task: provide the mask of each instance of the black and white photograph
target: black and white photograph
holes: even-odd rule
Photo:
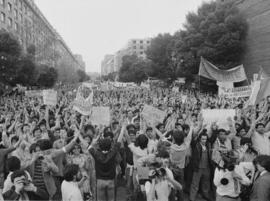
[[[270,201],[270,0],[0,0],[0,201]]]

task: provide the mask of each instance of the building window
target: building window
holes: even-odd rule
[[[14,0],[15,5],[18,5],[18,0]]]
[[[11,12],[12,11],[12,7],[11,3],[8,3],[8,11]]]
[[[5,22],[5,13],[1,12],[1,16],[0,17],[2,22]]]
[[[20,21],[22,22],[23,21],[23,17],[21,13],[20,15]]]
[[[15,8],[14,12],[15,18],[18,19],[18,12]]]
[[[136,46],[133,46],[133,49],[136,49]]]
[[[141,43],[143,43],[142,39],[140,42]]]
[[[0,0],[0,3],[3,7],[5,4],[5,0]]]
[[[133,40],[133,44],[136,44],[136,40]]]
[[[143,49],[143,46],[140,46],[140,49]]]
[[[140,52],[141,55],[143,55],[143,52]]]
[[[10,18],[8,18],[8,26],[12,27],[12,19]]]

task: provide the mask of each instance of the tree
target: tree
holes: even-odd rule
[[[16,63],[19,59],[21,53],[21,49],[20,45],[16,39],[10,34],[7,32],[1,29],[0,34],[0,81],[6,84],[11,84],[14,80],[16,76]]]
[[[151,76],[156,77],[162,79],[166,79],[174,76],[174,70],[175,72],[173,61],[174,51],[173,53],[174,41],[174,36],[171,35],[167,33],[165,34],[160,34],[156,37],[151,40],[151,42],[150,46],[146,52],[147,56],[148,59],[153,62],[150,65],[151,67],[149,71],[150,75]]]
[[[44,66],[40,66],[41,72],[39,75],[37,82],[37,83],[40,87],[44,87],[49,88],[53,87],[55,83],[57,80],[58,75],[56,70],[54,68],[46,66],[47,65],[42,65]]]
[[[234,1],[226,1],[224,4],[214,1],[209,3],[203,3],[196,13],[189,13],[186,18],[187,21],[185,25],[185,29],[180,31],[175,34],[176,41],[175,45],[177,61],[180,65],[178,73],[184,75],[197,74],[199,69],[200,57],[204,57],[222,69],[228,69],[240,64],[245,48],[245,40],[248,28],[246,20],[241,15],[239,11],[233,2]]]
[[[83,82],[89,80],[90,78],[85,72],[85,71],[78,69],[77,72],[79,78],[79,82]]]
[[[36,84],[36,75],[38,74],[37,70],[36,65],[32,59],[30,58],[32,57],[21,57],[23,58],[19,59],[16,65],[16,76],[14,80],[13,81],[13,85],[18,84],[20,84],[24,86],[32,86]]]
[[[149,68],[148,62],[140,58],[135,55],[127,55],[122,58],[122,65],[119,72],[119,80],[123,82],[134,82],[139,83],[148,78],[146,74],[148,66]]]

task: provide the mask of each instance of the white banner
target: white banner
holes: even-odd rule
[[[57,91],[53,90],[43,90],[42,95],[43,93],[43,101],[45,105],[56,106],[57,102]]]
[[[104,125],[108,126],[110,123],[110,112],[109,107],[93,107],[92,109],[92,113],[91,120],[93,124],[98,125]]]
[[[160,110],[151,106],[147,105],[145,105],[142,112],[142,115],[146,121],[151,123],[154,124],[158,123],[162,123],[166,115],[166,112]]]
[[[219,96],[224,96],[228,98],[237,98],[246,97],[250,97],[251,93],[251,88],[250,86],[246,86],[244,87],[228,88],[223,87],[219,87]]]
[[[212,123],[216,122],[216,123],[220,129],[223,128],[221,129],[229,130],[228,118],[231,118],[232,122],[233,121],[236,114],[236,111],[232,109],[203,109],[202,111],[202,115],[204,120],[204,124],[206,124],[208,129],[209,129]]]

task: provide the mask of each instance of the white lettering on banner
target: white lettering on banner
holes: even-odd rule
[[[147,105],[145,105],[142,112],[142,115],[146,121],[154,124],[157,123],[162,123],[166,115],[166,112],[160,110],[151,106]]]
[[[25,91],[25,96],[32,97],[39,97],[43,95],[41,90],[27,90],[29,91]]]
[[[251,91],[252,91],[250,86],[247,86],[243,87],[229,88],[219,87],[219,96],[224,96],[228,98],[237,98],[246,97],[250,97],[251,93]]]
[[[91,120],[93,124],[98,125],[104,125],[108,126],[110,123],[110,111],[109,107],[93,107],[92,110]]]
[[[216,122],[219,128],[226,129],[224,130],[229,130],[229,127],[228,118],[231,118],[232,122],[236,114],[236,111],[232,109],[203,109],[202,111],[202,115],[204,120],[204,125],[205,123],[207,125],[207,129],[209,129],[212,123]]]
[[[45,105],[55,106],[57,103],[57,91],[53,90],[43,90],[43,101]]]

